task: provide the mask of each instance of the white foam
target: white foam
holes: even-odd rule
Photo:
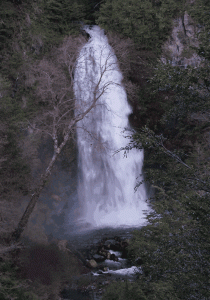
[[[93,99],[93,91],[100,80],[98,95],[102,92],[106,85],[105,93],[98,99],[96,107],[81,121],[78,124],[77,133],[79,157],[79,176],[78,191],[80,216],[78,218],[78,223],[87,223],[96,228],[111,226],[110,227],[128,226],[128,227],[144,225],[146,221],[144,211],[150,210],[146,202],[146,192],[143,184],[135,193],[136,179],[142,172],[143,158],[143,151],[132,149],[125,158],[123,152],[115,154],[115,152],[129,143],[129,139],[124,137],[123,130],[129,127],[128,117],[132,110],[127,101],[126,93],[122,85],[122,75],[119,69],[116,57],[113,50],[108,43],[107,38],[98,26],[93,26],[92,28],[86,27],[86,31],[90,34],[91,38],[88,42],[82,49],[79,56],[75,73],[74,89],[77,100],[77,105],[76,114],[82,113],[90,104]],[[101,79],[100,78],[103,71],[104,73]]]
[[[134,266],[133,266],[129,268],[125,268],[116,270],[101,271],[102,274],[109,274],[118,275],[124,277],[128,276],[132,277],[142,273],[142,272],[141,268],[138,268]],[[96,276],[99,276],[100,274],[96,272],[91,273]]]
[[[141,273],[141,269],[134,266],[131,266],[133,267],[123,269],[115,270],[110,270],[106,272],[103,273],[106,273],[121,275],[135,275],[139,273]]]

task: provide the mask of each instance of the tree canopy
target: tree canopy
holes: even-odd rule
[[[180,14],[180,1],[176,1],[172,0],[168,1],[156,1],[152,0],[148,1],[143,0],[139,1],[135,0],[126,0],[122,1],[118,0],[113,1],[107,0],[100,6],[100,10],[97,14],[98,17],[96,22],[105,29],[113,31],[128,37],[132,38],[139,47],[147,49],[159,50],[160,45],[166,40],[171,30],[173,18]]]
[[[55,79],[53,88],[59,95],[59,78],[66,77],[66,85],[71,84],[72,78],[67,77],[64,64],[60,60],[59,72],[53,77],[58,67],[52,57],[53,50],[61,44],[66,36],[79,36],[81,24],[97,24],[120,37],[123,43],[125,37],[136,52],[130,53],[128,57],[122,56],[121,60],[126,59],[126,75],[137,91],[134,102],[131,92],[131,102],[141,109],[135,111],[136,124],[135,131],[130,132],[132,141],[124,150],[145,148],[144,176],[151,189],[150,203],[153,211],[148,217],[149,225],[135,232],[129,248],[129,256],[133,263],[142,268],[142,274],[136,282],[116,283],[107,290],[103,299],[183,299],[209,299],[210,295],[209,283],[210,271],[210,240],[209,236],[210,216],[210,159],[209,155],[210,103],[210,46],[209,42],[210,28],[210,2],[206,0],[185,1],[179,0],[60,0],[6,0],[0,2],[0,136],[0,193],[11,200],[10,193],[17,190],[23,195],[31,192],[28,184],[31,172],[23,158],[20,144],[25,131],[23,124],[42,113],[50,112],[53,106],[58,104],[55,97],[49,102],[51,96],[46,91],[42,93],[42,85],[47,82],[46,77],[40,77],[39,69],[51,71],[50,76]],[[194,25],[199,28],[198,33],[199,47],[191,47],[202,59],[200,66],[196,68],[189,66],[185,69],[165,64],[159,59],[161,55],[161,47],[171,33],[173,20],[178,17],[183,17],[186,10],[191,17]],[[156,59],[149,65],[146,61],[152,51]],[[48,70],[47,62],[52,62],[53,69]],[[44,114],[36,120],[43,122]],[[143,74],[143,68],[147,70],[147,74]]]
[[[210,224],[210,186],[209,182],[210,174],[209,149],[210,142],[209,137],[210,114],[209,61],[209,29],[210,21],[209,17],[210,7],[208,1],[199,0],[192,3],[185,3],[185,8],[191,16],[200,29],[198,35],[199,44],[198,48],[192,47],[203,59],[198,67],[189,66],[185,68],[164,63],[159,59],[153,67],[152,73],[146,84],[139,89],[138,105],[141,108],[138,113],[139,126],[131,133],[132,141],[124,150],[128,151],[133,148],[145,149],[144,175],[151,188],[151,194],[150,203],[153,210],[148,217],[149,224],[140,230],[136,230],[129,250],[130,257],[134,263],[142,268],[142,274],[135,283],[110,287],[103,299],[118,299],[131,299],[125,294],[128,289],[135,290],[133,299],[208,299],[210,295],[209,281],[210,273],[210,241],[208,232]]]

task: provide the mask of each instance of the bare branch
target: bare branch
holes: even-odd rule
[[[2,247],[0,250],[0,255],[2,255],[6,253],[11,252],[17,249],[19,249],[23,247],[21,244],[13,244],[10,246],[6,247]]]
[[[169,150],[164,146],[163,142],[159,144],[161,145],[159,146],[162,146],[164,150],[164,154],[165,153],[175,159],[180,163],[184,165],[186,167],[190,169],[192,168],[186,164],[181,160],[179,156],[178,156],[174,153]]]
[[[90,102],[86,102],[76,114],[74,112],[76,107],[73,86],[73,74],[78,54],[78,50],[82,43],[73,38],[70,38],[65,40],[61,48],[57,49],[55,52],[57,56],[53,55],[54,59],[52,60],[46,58],[40,61],[38,65],[34,67],[34,76],[38,83],[36,92],[38,104],[41,100],[44,104],[42,107],[41,113],[38,114],[33,121],[33,126],[30,121],[29,124],[34,130],[44,132],[52,137],[54,145],[54,152],[50,161],[44,173],[41,175],[40,182],[31,196],[31,199],[17,227],[11,236],[11,239],[18,240],[28,221],[29,217],[33,210],[41,192],[47,180],[51,173],[53,166],[59,155],[69,139],[75,133],[76,124],[84,118],[96,105],[101,96],[106,92],[110,85],[121,85],[111,81],[105,82],[107,72],[110,72],[116,69],[116,61],[111,59],[113,55],[110,51],[104,62],[103,49],[101,50],[100,65],[99,69],[100,71],[99,78],[92,76],[87,76],[92,90]]]

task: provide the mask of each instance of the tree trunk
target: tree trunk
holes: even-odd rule
[[[16,242],[20,239],[21,235],[25,228],[28,222],[30,216],[39,198],[40,194],[44,187],[49,176],[53,166],[56,160],[59,153],[57,151],[53,156],[48,167],[47,168],[44,174],[41,175],[41,180],[38,187],[32,195],[27,207],[23,215],[16,228],[11,234],[10,238],[10,242],[14,241]]]
[[[185,36],[187,36],[186,27],[185,26],[184,17],[185,13],[183,13],[181,17],[183,29]]]
[[[54,153],[52,158],[44,174],[42,174],[40,182],[37,188],[32,195],[28,205],[23,215],[16,228],[10,235],[8,241],[10,244],[12,241],[16,242],[20,239],[21,235],[25,228],[28,222],[30,216],[39,198],[41,192],[44,187],[49,176],[51,172],[53,166],[58,156],[69,139],[70,135],[76,124],[84,118],[95,106],[97,101],[105,92],[109,85],[114,84],[113,82],[109,82],[103,85],[103,87],[99,89],[101,83],[105,72],[110,70],[111,65],[108,64],[108,56],[104,66],[101,70],[101,74],[99,79],[94,89],[93,94],[93,99],[88,108],[82,113],[71,119],[67,127],[66,133],[65,134],[62,142],[58,147],[58,134],[57,129],[62,118],[65,116],[66,112],[65,112],[60,116],[58,116],[58,106],[54,106],[54,111],[52,129],[52,134],[49,134],[52,136],[54,144]],[[63,101],[63,98],[60,100]]]

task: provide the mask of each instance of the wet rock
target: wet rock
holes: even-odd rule
[[[67,251],[71,251],[68,249],[67,248],[68,241],[66,240],[59,240],[57,244],[60,251],[66,252]]]
[[[125,239],[125,241],[128,245],[131,244],[131,239]]]
[[[86,262],[86,265],[90,268],[96,268],[98,266],[96,261],[93,259],[89,260]]]
[[[119,251],[121,247],[119,241],[113,240],[108,240],[104,243],[105,247],[106,247],[111,250],[115,251]]]
[[[109,253],[108,250],[104,249],[104,247],[100,248],[99,247],[98,254],[104,257],[105,259],[108,258]]]
[[[110,252],[107,252],[107,259],[110,259],[111,255]]]
[[[110,256],[110,260],[117,261],[118,261],[118,257],[114,254],[111,254]]]
[[[127,258],[127,248],[129,244],[129,240],[127,239],[122,240],[122,239],[118,237],[114,237],[113,239],[103,239],[98,245],[98,250],[96,251],[97,253],[98,254],[102,256],[106,259],[110,259],[114,261],[118,261],[116,254],[111,255],[109,252],[110,250],[115,251],[121,252],[122,253],[121,257],[123,258]]]
[[[128,242],[126,241],[121,241],[120,244],[122,249],[126,249],[124,248],[128,247]]]
[[[90,37],[90,36],[84,29],[80,29],[81,34],[86,38],[89,39]]]
[[[126,258],[128,257],[127,253],[127,249],[123,249],[122,252],[121,258],[127,259]]]
[[[109,239],[111,240],[106,240],[104,243],[105,246],[110,247],[110,245],[115,245],[116,243],[117,242],[113,239]]]
[[[105,260],[105,256],[97,254],[95,254],[94,256],[93,254],[93,259],[97,262],[103,262]]]
[[[142,258],[138,257],[135,261],[136,264],[138,265],[142,265],[143,263],[143,262]]]

